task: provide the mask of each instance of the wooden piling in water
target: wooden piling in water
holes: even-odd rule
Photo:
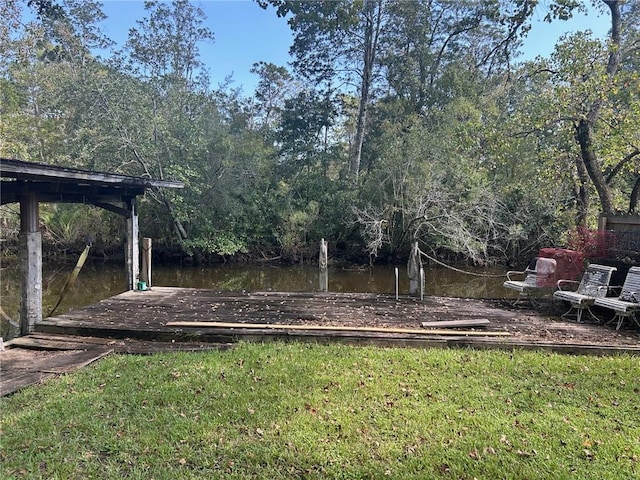
[[[140,275],[140,279],[146,283],[147,287],[151,287],[152,281],[152,274],[151,270],[152,260],[152,238],[142,238],[142,265]]]
[[[327,243],[323,237],[320,242],[319,265],[319,292],[328,292],[328,247]]]
[[[20,314],[21,336],[32,332],[36,323],[42,320],[43,315],[42,298],[42,239],[39,227],[39,205],[35,192],[28,192],[20,199],[21,217],[20,250],[21,284],[21,307]]]
[[[398,300],[399,298],[399,271],[397,267],[396,266],[394,271],[395,275],[395,282],[394,280],[395,288],[395,299]]]
[[[420,280],[420,272],[422,265],[418,243],[419,242],[415,242],[410,254],[407,267],[408,271],[409,283],[409,294],[414,295],[418,293],[419,286]]]
[[[140,273],[139,262],[139,241],[138,239],[139,231],[137,205],[135,198],[131,198],[127,203],[126,232],[126,257],[127,279],[127,286],[128,290],[133,290],[136,288]]]

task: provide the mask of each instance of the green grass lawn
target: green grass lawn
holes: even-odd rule
[[[80,371],[25,390],[1,400],[2,434],[0,478],[109,478],[172,479],[197,478],[279,478],[562,479],[640,479],[640,359],[631,356],[609,357],[564,356],[546,353],[457,350],[390,349],[274,343],[270,344],[241,344],[227,352],[133,356],[112,355]]]

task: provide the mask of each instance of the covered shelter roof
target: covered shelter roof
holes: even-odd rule
[[[122,215],[126,220],[126,255],[127,285],[129,289],[133,289],[138,279],[140,271],[139,267],[138,220],[136,198],[150,188],[180,188],[184,186],[182,182],[161,180],[79,169],[10,159],[0,158],[0,204],[20,203],[21,321],[21,334],[33,332],[34,325],[42,320],[42,239],[39,224],[39,203],[79,203],[90,204]]]
[[[17,202],[28,191],[36,194],[38,202],[65,203],[87,203],[106,208],[113,202],[119,203],[124,202],[144,193],[146,189],[154,187],[171,188],[184,188],[183,183],[177,181],[157,180],[149,178],[91,171],[87,170],[0,158],[0,190],[1,204]]]

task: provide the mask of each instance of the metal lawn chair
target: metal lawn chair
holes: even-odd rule
[[[554,299],[562,300],[569,303],[570,307],[568,311],[561,316],[568,316],[575,310],[577,323],[582,321],[582,315],[585,309],[594,319],[598,320],[591,310],[591,307],[597,298],[602,298],[606,297],[613,272],[618,270],[614,267],[595,264],[590,264],[586,269],[580,282],[573,280],[566,280],[562,279],[557,281],[557,289],[553,295]],[[575,290],[569,290],[572,286]]]
[[[616,298],[597,298],[593,305],[615,311],[615,316],[609,323],[616,321],[616,330],[619,330],[625,319],[632,319],[640,328],[640,323],[636,317],[636,313],[640,312],[640,267],[631,267],[628,272],[623,285],[620,295]]]
[[[539,298],[547,297],[551,295],[556,283],[556,260],[551,258],[540,257],[535,260],[535,269],[528,268],[523,271],[507,271],[507,279],[502,286],[519,292],[519,300],[524,299],[528,299],[533,300]],[[523,276],[521,281],[516,279]]]

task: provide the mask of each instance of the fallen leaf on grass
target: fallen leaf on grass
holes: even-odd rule
[[[531,457],[537,454],[536,450],[532,450],[531,452],[524,451],[519,449],[518,451],[517,449],[517,454],[522,457],[529,458],[527,457]]]

